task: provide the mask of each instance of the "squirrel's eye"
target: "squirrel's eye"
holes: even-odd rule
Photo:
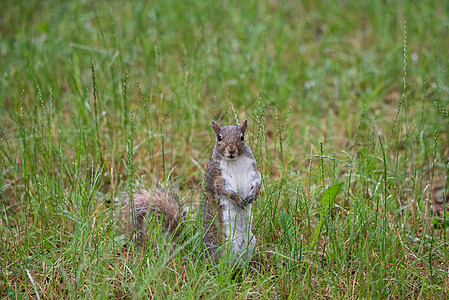
[[[219,134],[217,138],[218,142],[221,142],[222,140],[222,136],[220,135]]]
[[[244,135],[242,133],[241,137],[241,141],[244,141]]]

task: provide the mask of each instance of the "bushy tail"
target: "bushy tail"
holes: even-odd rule
[[[130,239],[134,239],[141,243],[146,244],[149,234],[148,228],[146,220],[153,216],[158,217],[162,224],[164,230],[173,235],[176,240],[179,237],[184,228],[186,217],[183,203],[178,196],[175,190],[170,188],[166,188],[159,183],[153,190],[149,190],[138,184],[133,194],[133,202],[129,197],[129,193],[124,197],[120,211],[121,212],[120,223],[126,234]]]

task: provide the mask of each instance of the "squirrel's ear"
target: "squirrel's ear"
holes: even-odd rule
[[[218,136],[218,135],[220,131],[220,126],[214,121],[212,121],[212,127],[216,135]]]
[[[240,128],[242,132],[242,133],[246,133],[245,132],[247,128],[247,120],[245,120],[242,124],[241,126],[240,124]]]

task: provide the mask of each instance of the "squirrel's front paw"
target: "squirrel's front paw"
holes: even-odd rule
[[[246,197],[245,201],[246,205],[251,204],[257,197],[258,196],[254,193],[251,194],[247,197]]]
[[[244,208],[246,204],[244,199],[241,198],[236,192],[232,191],[231,193],[230,191],[230,197],[237,206],[241,208]]]
[[[244,209],[246,206],[247,204],[243,201],[245,200],[240,201],[242,202],[236,203],[239,208]]]

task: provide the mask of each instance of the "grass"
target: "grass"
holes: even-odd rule
[[[432,199],[446,205],[449,143],[449,69],[449,11],[446,4],[430,1],[195,1],[124,2],[120,1],[6,1],[0,13],[0,141],[0,238],[1,298],[237,298],[448,298],[449,258],[447,230],[434,225]],[[157,234],[158,246],[145,250],[134,244],[124,249],[115,229],[110,199],[132,189],[137,178],[149,187],[154,180],[173,180],[181,195],[190,202],[198,201],[205,169],[214,145],[210,121],[231,125],[248,118],[247,141],[253,151],[263,178],[263,192],[253,209],[258,248],[253,264],[236,277],[225,263],[210,270],[181,248],[173,252],[165,238]]]

